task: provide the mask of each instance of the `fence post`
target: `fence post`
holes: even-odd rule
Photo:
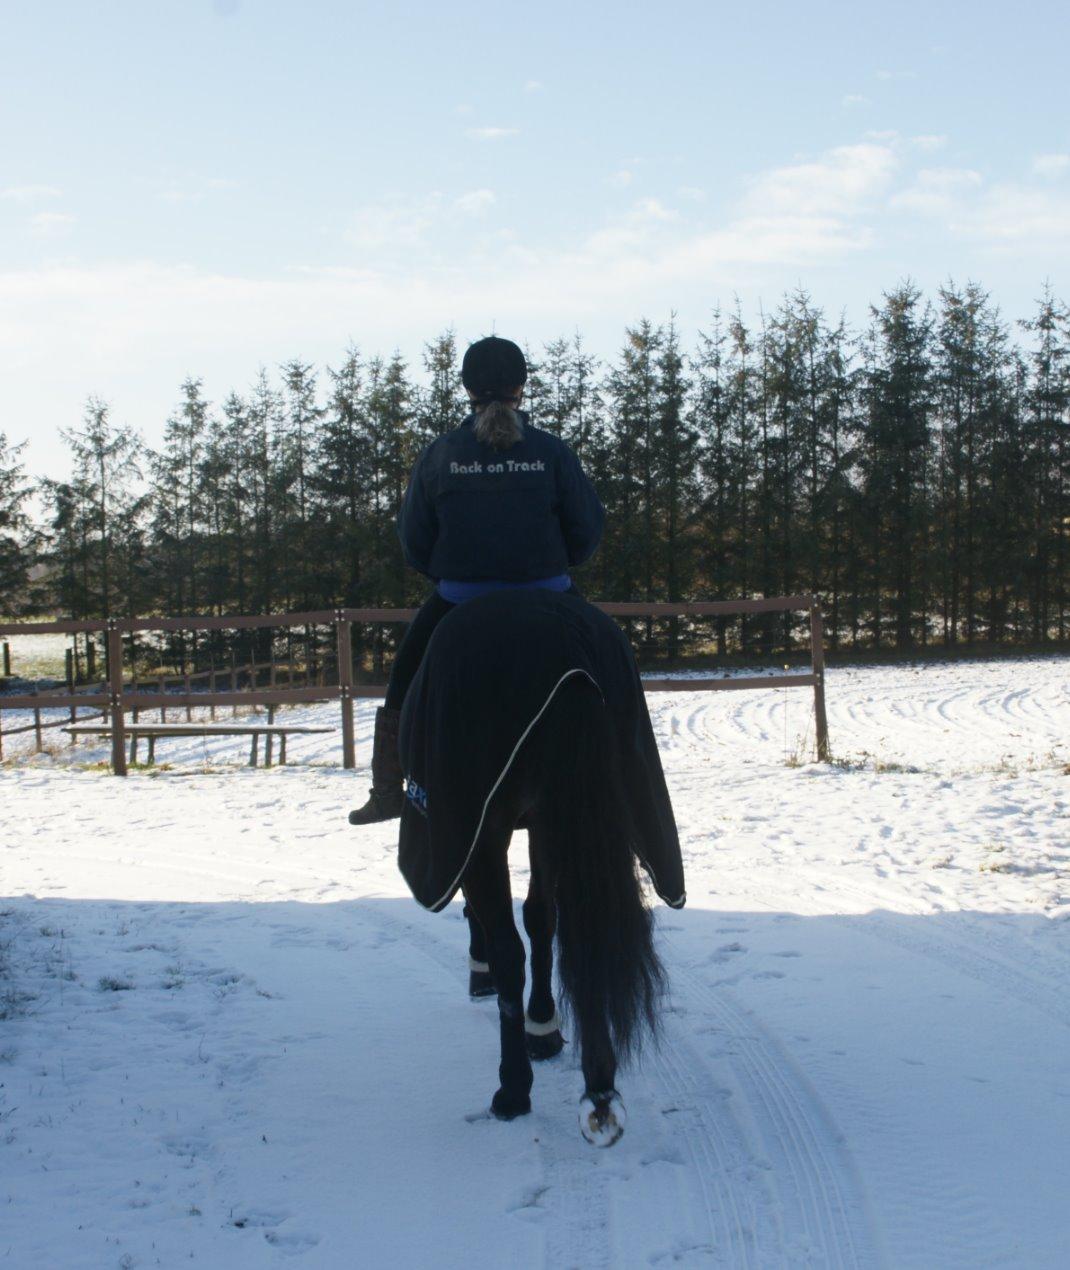
[[[2,651],[2,663],[3,667],[2,671],[3,677],[7,678],[11,676],[10,644],[5,640],[0,647]]]
[[[814,688],[815,708],[815,735],[818,761],[829,762],[830,756],[824,685],[823,621],[819,597],[812,595],[810,606],[811,643],[812,647],[812,667],[815,680]]]
[[[122,637],[114,618],[108,621],[107,637],[110,705],[111,710],[112,744],[112,763],[114,775],[127,777],[127,762],[125,748],[125,733],[123,699]]]
[[[35,705],[34,709],[35,753],[42,753],[43,747],[40,706]],[[39,687],[35,681],[32,692],[35,698],[39,696]]]
[[[343,753],[343,765],[345,769],[354,769],[356,764],[352,689],[353,685],[353,673],[350,623],[345,619],[343,610],[339,609],[336,613],[337,659],[342,725]]]
[[[74,700],[75,692],[75,649],[68,648],[65,659],[67,676],[67,690],[71,696],[70,712],[72,724],[77,723],[77,707]],[[71,733],[71,745],[74,745],[76,738],[74,733]]]

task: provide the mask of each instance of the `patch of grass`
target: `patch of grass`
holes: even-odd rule
[[[873,771],[878,774],[894,773],[907,774],[919,774],[923,770],[913,765],[890,760],[873,759]]]
[[[98,981],[98,990],[102,992],[117,992],[133,990],[134,986],[131,982],[111,976],[101,976]]]
[[[842,771],[861,771],[866,770],[868,755],[864,753],[855,757],[843,755],[830,755],[828,765]]]
[[[37,999],[34,994],[10,987],[0,990],[0,1022],[5,1022],[26,1015],[28,1005]]]
[[[978,866],[980,872],[999,873],[1008,873],[1013,871],[1013,864],[1007,859],[1001,858],[1007,849],[1005,844],[995,842],[985,843],[982,849],[986,854]]]

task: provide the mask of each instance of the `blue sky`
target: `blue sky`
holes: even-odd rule
[[[203,375],[211,399],[248,384],[261,366],[299,355],[319,365],[337,362],[346,343],[418,358],[423,341],[452,324],[462,343],[493,328],[531,345],[580,329],[596,353],[611,357],[630,321],[676,315],[688,342],[718,302],[753,312],[801,284],[826,308],[861,323],[869,303],[907,274],[931,293],[948,277],[986,283],[1011,319],[1027,315],[1046,278],[1070,300],[1070,103],[1065,64],[1070,9],[1059,3],[719,3],[604,4],[342,3],[337,0],[95,0],[91,3],[3,2],[0,59],[0,429],[29,443],[34,472],[63,473],[58,428],[77,424],[88,393],[111,400],[116,416],[157,439],[183,376]]]

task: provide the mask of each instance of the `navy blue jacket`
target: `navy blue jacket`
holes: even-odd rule
[[[526,582],[557,576],[589,559],[599,543],[604,520],[603,506],[573,452],[557,436],[529,425],[526,414],[519,412],[524,422],[523,439],[506,450],[497,450],[475,437],[472,415],[460,427],[434,441],[421,456],[413,472],[399,517],[398,529],[407,563],[433,580]]]

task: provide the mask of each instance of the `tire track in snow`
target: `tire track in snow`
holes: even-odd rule
[[[747,1016],[724,991],[714,991],[678,957],[674,959],[673,978],[683,985],[684,998],[700,1003],[706,1014],[717,1023],[734,1074],[754,1118],[770,1168],[769,1176],[776,1192],[784,1264],[818,1265],[836,1270],[859,1270],[882,1265],[863,1187],[841,1136],[822,1103],[756,1019]]]
[[[994,933],[977,936],[922,932],[915,924],[934,915],[929,911],[915,906],[907,913],[890,913],[880,909],[881,899],[842,887],[852,898],[874,904],[874,909],[863,916],[845,914],[841,920],[864,935],[878,939],[936,962],[1017,1002],[1025,1003],[1063,1026],[1070,1027],[1070,1002],[1062,990],[1064,966],[1060,966],[1055,989],[1035,976],[1008,947],[1007,942]]]
[[[663,1022],[663,1032],[657,1050],[644,1060],[641,1068],[649,1096],[656,1101],[667,1092],[676,1104],[662,1110],[662,1115],[684,1113],[672,1126],[680,1130],[694,1166],[692,1174],[710,1230],[712,1243],[724,1265],[746,1270],[763,1264],[756,1246],[761,1233],[760,1211],[768,1207],[766,1196],[756,1196],[757,1185],[747,1176],[757,1171],[750,1147],[725,1096],[732,1092],[715,1086],[708,1065],[681,1036],[670,1015]],[[651,1068],[657,1070],[661,1090],[656,1089]],[[739,1176],[749,1183],[745,1191],[734,1179]]]
[[[879,894],[865,888],[844,884],[838,875],[822,875],[822,883],[830,894],[857,907],[869,906],[864,914],[844,913],[836,919],[865,935],[930,959],[1017,1002],[1023,1002],[1064,1026],[1070,1027],[1070,1002],[1062,988],[1070,969],[1070,961],[1056,950],[1048,950],[1049,972],[1044,979],[1020,959],[1021,940],[1009,940],[989,921],[983,934],[974,932],[968,916],[957,910],[952,916],[963,915],[964,932],[933,931],[934,918],[947,917],[913,901],[904,893],[894,897],[899,910],[888,911],[889,893]],[[779,906],[770,904],[770,911],[779,911]]]
[[[668,1012],[660,1045],[648,1047],[639,1065],[630,1071],[628,1088],[641,1093],[650,1106],[667,1114],[674,1143],[682,1144],[689,1158],[688,1179],[691,1191],[700,1198],[701,1212],[691,1211],[703,1230],[691,1230],[692,1246],[734,1270],[757,1270],[762,1266],[792,1264],[781,1239],[764,1169],[728,1098],[724,1082],[691,1043],[683,1028]],[[547,1270],[590,1269],[613,1266],[612,1208],[609,1194],[610,1178],[576,1129],[577,1070],[571,1067],[545,1073],[557,1076],[556,1089],[549,1091],[544,1073],[537,1070],[541,1098],[557,1095],[565,1124],[564,1136],[557,1122],[538,1136],[547,1188],[538,1201],[550,1214],[545,1226]],[[360,910],[383,926],[404,929],[409,939],[455,979],[461,992],[468,988],[463,955],[401,918]],[[776,1247],[767,1247],[769,1235],[773,1233]],[[484,1015],[493,1025],[497,1014]]]
[[[835,1270],[864,1270],[882,1265],[870,1232],[863,1191],[842,1141],[822,1104],[756,1022],[673,957],[669,969],[679,1000],[714,1021],[727,1048],[727,1067],[746,1104],[738,1110],[726,1093],[724,1076],[697,1052],[684,1026],[667,1013],[661,1045],[650,1049],[630,1078],[655,1108],[667,1104],[676,1140],[687,1149],[691,1189],[700,1196],[711,1255],[724,1265],[745,1270],[768,1266],[818,1265]],[[610,1266],[613,1246],[609,1178],[593,1164],[590,1150],[575,1133],[562,1138],[556,1122],[551,1133],[538,1134],[547,1188],[538,1200],[551,1216],[545,1227],[548,1268]],[[462,955],[401,918],[361,910],[362,916],[394,929],[403,928],[411,942],[450,974],[462,992],[467,985]],[[571,1130],[575,1071],[568,1069],[569,1090],[561,1097]],[[740,1119],[743,1114],[758,1127],[759,1144]]]

